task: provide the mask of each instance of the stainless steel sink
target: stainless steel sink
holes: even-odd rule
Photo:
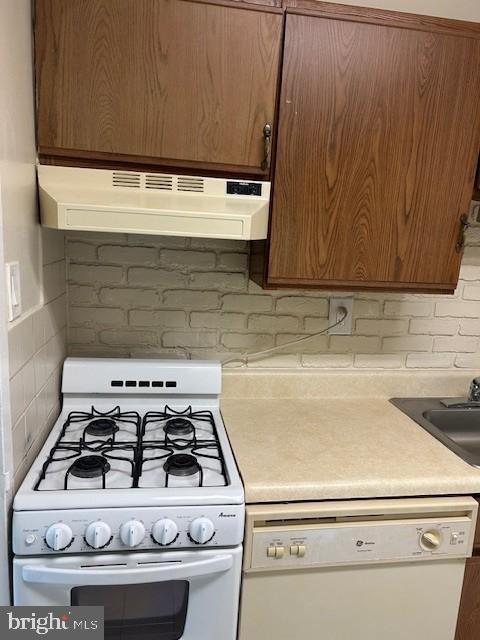
[[[451,450],[471,465],[480,467],[480,408],[477,404],[469,407],[467,402],[466,406],[446,408],[442,405],[440,398],[393,398],[391,402]]]
[[[435,427],[443,432],[443,434],[468,451],[475,453],[480,457],[480,411],[477,407],[473,409],[459,409],[431,410],[424,413],[424,418],[430,422]]]

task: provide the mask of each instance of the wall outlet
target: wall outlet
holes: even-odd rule
[[[20,274],[20,266],[18,261],[5,263],[7,284],[8,306],[8,317],[9,321],[13,321],[20,316],[22,312],[21,297]]]
[[[329,301],[329,327],[339,321],[343,314],[343,309],[347,310],[347,317],[338,325],[328,331],[328,334],[333,335],[351,335],[352,331],[353,301],[354,301],[353,297],[346,297],[342,298],[331,298]]]

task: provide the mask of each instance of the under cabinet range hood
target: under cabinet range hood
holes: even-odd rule
[[[116,170],[110,170],[38,165],[39,192],[42,224],[53,228],[73,230],[237,239],[242,240],[263,239],[267,237],[270,183],[266,182]]]

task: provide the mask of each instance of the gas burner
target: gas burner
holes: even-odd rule
[[[193,434],[195,429],[191,421],[185,418],[180,417],[176,417],[168,420],[164,426],[164,430],[167,435],[179,436],[183,436]]]
[[[168,457],[163,467],[167,474],[178,476],[188,476],[196,474],[200,471],[200,466],[197,460],[193,455],[183,453],[179,454],[174,454]]]
[[[113,435],[119,429],[114,420],[110,418],[98,418],[91,421],[85,429],[85,433],[94,436],[98,436],[100,437]]]
[[[105,475],[110,469],[110,464],[104,457],[96,455],[89,455],[81,457],[74,461],[69,470],[70,474],[79,478],[87,478],[87,479],[100,477]]]
[[[69,413],[67,418],[63,425],[59,438],[59,442],[77,444],[88,442],[91,446],[94,440],[102,443],[119,441],[133,443],[137,441],[140,429],[141,421],[140,415],[135,411],[121,411],[119,405],[109,411],[103,412],[96,410],[93,405],[90,411],[73,411]]]

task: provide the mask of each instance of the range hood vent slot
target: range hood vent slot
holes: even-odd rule
[[[203,178],[183,177],[179,176],[177,180],[177,191],[194,192],[204,192],[204,182]]]
[[[141,184],[141,174],[139,173],[130,172],[112,171],[112,183],[114,187],[121,187],[140,188]]]
[[[172,191],[173,187],[173,176],[160,174],[145,174],[145,188],[150,189],[156,189],[166,191]]]

